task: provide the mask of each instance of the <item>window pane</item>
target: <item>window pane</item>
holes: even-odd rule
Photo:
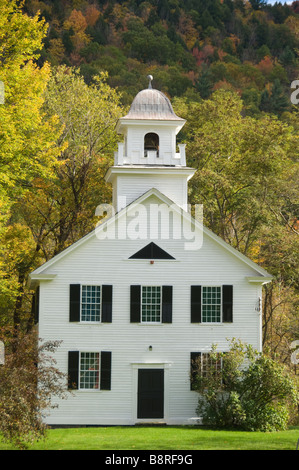
[[[99,353],[90,353],[92,352],[84,353],[82,351],[80,359],[80,389],[94,389],[99,388]]]
[[[201,368],[202,376],[205,377],[212,373],[213,375],[216,374],[222,370],[222,360],[219,356],[216,360],[211,358],[210,354],[208,353],[203,353],[201,356]]]
[[[202,322],[221,322],[221,287],[203,287],[202,300]]]
[[[142,289],[142,322],[160,322],[161,316],[161,286],[143,286]]]
[[[100,321],[100,293],[101,289],[100,286],[82,286],[82,294],[81,317],[81,321]]]

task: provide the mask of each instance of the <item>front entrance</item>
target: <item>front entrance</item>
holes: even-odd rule
[[[164,419],[164,369],[138,369],[138,393],[137,416],[138,419]]]

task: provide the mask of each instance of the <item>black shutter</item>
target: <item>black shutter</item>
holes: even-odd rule
[[[112,353],[110,352],[102,351],[101,354],[101,362],[100,383],[100,389],[103,390],[111,390],[111,359]]]
[[[68,354],[68,389],[78,389],[79,364],[79,351],[69,351]]]
[[[70,296],[69,317],[69,321],[72,322],[79,322],[80,320],[80,313],[81,293],[81,288],[80,284],[71,284],[70,287]]]
[[[225,323],[229,323],[233,322],[233,286],[231,285],[223,285],[222,288],[222,304],[223,322]]]
[[[113,322],[112,321],[112,285],[103,285],[102,288],[102,322],[109,323]]]
[[[130,322],[135,323],[139,323],[140,321],[141,299],[141,286],[139,285],[132,285],[130,288]]]
[[[197,376],[198,376],[198,360],[201,356],[201,352],[191,352],[190,357],[190,389],[192,390],[196,390],[195,384],[194,381],[195,381]]]
[[[201,321],[201,286],[191,286],[191,323],[200,323]]]
[[[172,295],[173,287],[171,286],[163,286],[162,289],[162,323],[172,323]]]

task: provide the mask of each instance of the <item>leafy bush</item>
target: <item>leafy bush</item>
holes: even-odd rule
[[[203,362],[202,357],[193,364],[192,371],[192,388],[199,392],[197,414],[202,417],[203,424],[214,425],[218,427],[234,427],[250,431],[272,431],[286,429],[289,417],[289,410],[298,403],[298,389],[295,381],[289,374],[284,366],[266,355],[254,350],[251,346],[245,345],[240,341],[232,340],[229,352],[223,353],[218,353],[213,345],[208,361],[205,361],[203,373]]]
[[[58,397],[62,399],[67,398],[69,393],[66,388],[67,376],[57,369],[55,360],[52,355],[56,350],[60,343],[47,341],[38,346],[36,334],[33,330],[29,333],[16,332],[8,328],[0,328],[0,336],[5,342],[5,364],[0,366],[0,425],[1,437],[3,441],[9,442],[20,449],[26,449],[30,444],[43,438],[47,429],[44,419],[50,408],[56,407],[52,402],[52,398]]]

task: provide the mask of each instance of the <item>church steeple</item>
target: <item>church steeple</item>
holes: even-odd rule
[[[118,150],[115,154],[114,166],[108,170],[106,180],[113,184],[113,201],[115,209],[119,210],[150,189],[154,187],[158,189],[180,206],[187,204],[187,180],[193,176],[195,170],[190,168],[186,167],[185,144],[178,144],[179,152],[177,152],[176,136],[184,125],[186,121],[176,115],[168,98],[161,92],[152,88],[153,76],[148,76],[149,82],[149,87],[139,92],[134,99],[127,115],[119,119],[116,128],[117,132],[124,135],[124,142],[118,144]]]

